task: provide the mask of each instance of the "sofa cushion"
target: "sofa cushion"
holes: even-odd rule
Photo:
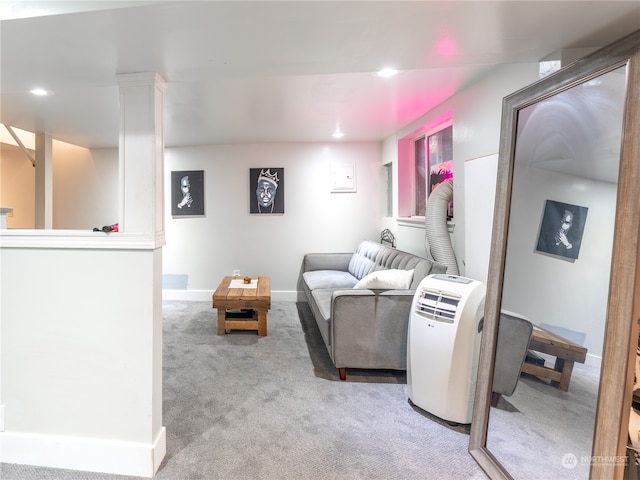
[[[311,292],[312,300],[310,303],[317,325],[321,333],[324,342],[327,346],[331,344],[330,324],[331,306],[332,295],[335,290],[333,289],[316,289]]]
[[[335,290],[331,289],[317,289],[312,291],[312,295],[314,299],[316,305],[321,316],[324,321],[329,321],[331,312],[331,305],[332,295]]]
[[[358,289],[409,289],[412,282],[414,270],[388,269],[390,270],[381,270],[370,273],[361,279],[353,288]]]
[[[316,270],[303,273],[303,278],[306,284],[311,291],[318,289],[350,289],[359,281],[348,272],[332,270]]]
[[[364,240],[359,244],[350,261],[348,271],[359,280],[363,278],[368,274],[376,270],[376,259],[380,251],[386,247],[380,244],[377,244],[371,241]]]
[[[444,273],[448,270],[446,266],[437,262],[368,240],[363,240],[356,249],[349,263],[348,271],[358,280],[373,272],[390,269],[414,270],[413,278],[410,289],[416,289],[419,283],[429,274]]]

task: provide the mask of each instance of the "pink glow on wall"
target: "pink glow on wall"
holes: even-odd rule
[[[453,112],[449,110],[436,117],[431,118],[414,130],[409,133],[403,138],[410,139],[415,137],[426,132],[434,130],[438,127],[451,121],[453,117]]]
[[[401,119],[405,119],[407,124],[413,121],[416,122],[427,112],[434,107],[444,102],[453,95],[455,87],[448,86],[437,90],[432,90],[422,98],[408,98],[398,102],[396,113],[397,118]],[[438,124],[451,118],[451,113],[448,113],[445,119],[438,118],[420,125],[417,129],[406,135],[410,136],[414,136],[422,131],[429,130]]]
[[[445,35],[437,42],[436,49],[437,54],[441,56],[449,57],[458,55],[458,50],[457,45],[453,38],[448,35]]]

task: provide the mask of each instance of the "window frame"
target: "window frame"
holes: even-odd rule
[[[427,191],[429,182],[428,148],[427,141],[428,137],[453,126],[453,118],[450,112],[402,137],[398,142],[398,186],[397,190],[398,200],[398,213],[397,220],[403,223],[411,225],[423,224],[425,220],[425,215],[416,215],[416,163],[416,150],[415,145],[418,140],[423,139],[425,143],[425,192],[426,196],[425,213],[429,195]],[[452,149],[454,133],[452,130]]]

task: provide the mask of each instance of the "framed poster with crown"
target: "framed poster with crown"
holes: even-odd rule
[[[250,168],[249,189],[249,202],[251,214],[284,214],[284,168],[264,167],[266,168]]]

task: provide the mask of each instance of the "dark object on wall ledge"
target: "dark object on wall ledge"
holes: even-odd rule
[[[116,224],[110,225],[106,225],[101,228],[95,227],[93,229],[94,232],[98,232],[101,231],[106,233],[113,232],[118,232],[119,230],[119,225],[117,222]]]
[[[392,232],[388,229],[384,229],[381,233],[381,244],[386,244],[394,248],[396,247],[396,241],[395,237]]]

